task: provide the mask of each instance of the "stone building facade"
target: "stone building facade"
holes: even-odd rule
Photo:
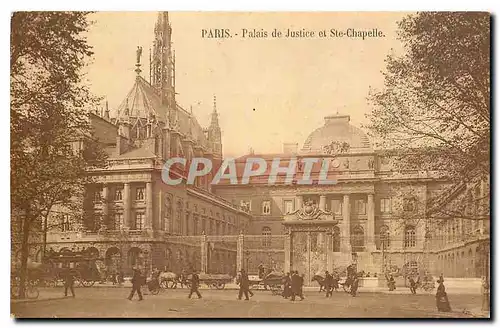
[[[233,274],[242,267],[247,267],[250,273],[256,273],[259,264],[281,271],[298,270],[306,274],[308,282],[316,274],[355,262],[359,271],[379,273],[386,268],[426,270],[436,275],[442,272],[445,276],[477,277],[483,274],[484,261],[479,245],[489,240],[489,211],[474,212],[474,218],[437,221],[427,220],[428,199],[442,188],[443,183],[428,172],[413,171],[402,174],[394,169],[394,160],[390,152],[374,149],[365,133],[350,123],[350,116],[337,114],[326,117],[324,124],[309,135],[301,149],[295,144],[285,144],[281,154],[248,154],[235,160],[239,180],[248,158],[257,157],[266,160],[268,169],[265,173],[251,178],[248,184],[231,184],[224,179],[217,185],[210,184],[222,161],[222,142],[215,97],[210,125],[204,129],[192,113],[179,105],[175,98],[175,58],[171,44],[171,28],[167,13],[160,13],[155,27],[150,82],[141,76],[141,49],[137,51],[136,76],[135,83],[118,108],[90,115],[95,137],[104,145],[109,156],[107,168],[89,172],[95,179],[95,184],[87,186],[83,222],[69,211],[56,210],[51,217],[51,228],[47,237],[47,249],[90,249],[99,258],[101,267],[109,271],[121,270],[128,274],[134,266],[157,267],[177,272],[183,269],[195,269],[205,272]],[[162,181],[163,165],[170,157],[184,157],[189,161],[196,156],[210,159],[215,165],[207,176],[197,178],[194,185],[167,185]],[[297,159],[296,175],[291,183],[286,183],[283,175],[279,175],[276,182],[269,184],[270,168],[277,157],[283,167]],[[471,204],[476,199],[489,203],[489,182],[481,182],[473,186],[466,186],[456,193],[472,193]],[[297,180],[305,170],[305,163],[312,158],[319,158],[310,171],[313,184],[300,184]],[[323,185],[318,182],[323,168],[321,160],[326,160],[327,177],[336,184]],[[41,243],[33,241],[32,259],[41,260]],[[186,179],[186,171],[174,168],[170,175]],[[84,147],[84,142],[74,142],[75,151]]]

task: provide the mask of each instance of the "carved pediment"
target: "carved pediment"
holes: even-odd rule
[[[333,216],[332,212],[320,209],[319,207],[312,203],[308,202],[301,208],[293,212],[289,213],[284,217],[285,221],[293,221],[298,220],[302,221],[317,220],[333,220]]]

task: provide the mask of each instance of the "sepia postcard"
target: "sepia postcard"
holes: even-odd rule
[[[11,314],[13,318],[448,318],[473,319],[490,318],[490,13],[478,12],[42,12],[14,12],[11,16],[10,72]]]

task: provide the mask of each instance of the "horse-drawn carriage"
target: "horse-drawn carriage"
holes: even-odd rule
[[[249,288],[254,289],[270,290],[273,295],[279,295],[283,292],[283,288],[285,275],[280,272],[271,272],[267,274],[262,278],[257,277],[259,276],[249,276]]]
[[[43,273],[40,281],[49,286],[56,286],[58,282],[63,280],[64,272],[69,269],[73,275],[76,283],[77,283],[84,287],[90,287],[94,285],[96,281],[101,281],[101,277],[98,269],[96,265],[96,257],[84,251],[82,252],[75,252],[69,250],[65,251],[57,252],[52,252],[44,259],[43,268]]]
[[[264,277],[261,283],[264,287],[264,288],[269,287],[273,295],[281,295],[283,291],[283,288],[285,276],[283,273],[279,272],[271,272]]]
[[[159,277],[160,285],[164,288],[169,288],[176,289],[179,283],[181,287],[190,287],[191,283],[191,274],[182,274],[178,275],[172,272],[161,272]],[[231,282],[233,279],[230,275],[226,274],[208,274],[201,273],[199,276],[200,284],[204,284],[210,288],[220,289],[224,289],[226,284]]]
[[[352,284],[356,276],[360,277],[361,273],[356,272],[356,269],[354,265],[349,266],[337,267],[332,270],[331,274],[333,278],[332,285],[333,290],[337,290],[341,287],[346,293],[350,293]],[[313,276],[312,281],[317,281],[320,287],[319,291],[325,291],[325,277],[319,273]]]

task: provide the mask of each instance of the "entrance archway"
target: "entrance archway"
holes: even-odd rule
[[[108,272],[119,272],[123,269],[121,268],[122,264],[122,258],[120,250],[116,247],[111,247],[106,251],[105,258],[105,264],[107,268]]]

